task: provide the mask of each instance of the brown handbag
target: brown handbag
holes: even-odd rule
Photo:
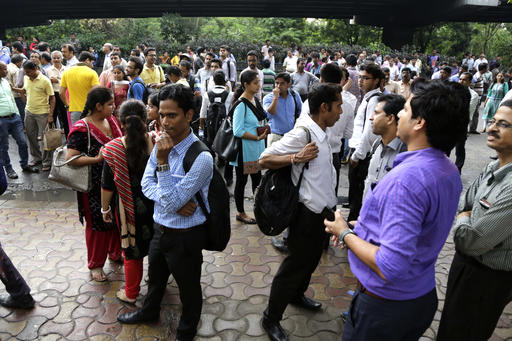
[[[43,136],[43,147],[45,151],[50,151],[54,150],[59,147],[62,146],[62,133],[60,129],[57,129],[54,123],[49,123],[48,125],[47,123]]]

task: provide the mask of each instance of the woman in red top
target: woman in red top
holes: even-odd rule
[[[91,171],[92,189],[87,193],[77,192],[78,208],[80,221],[86,225],[85,234],[87,249],[88,266],[93,280],[102,282],[107,279],[103,269],[107,256],[113,261],[122,261],[119,231],[113,224],[104,222],[101,210],[101,178],[103,167],[103,156],[101,152],[105,144],[118,137],[123,135],[117,122],[112,115],[114,101],[111,90],[105,87],[98,86],[91,89],[88,94],[84,110],[79,121],[74,124],[68,137],[66,158],[69,159],[77,155],[86,154],[68,163],[72,166],[82,166],[91,165]],[[90,133],[90,149],[88,152],[88,129]]]
[[[117,65],[113,67],[112,73],[114,77],[113,81],[107,83],[107,87],[111,89],[114,95],[114,103],[115,107],[114,111],[114,115],[119,123],[119,109],[124,101],[126,101],[129,87],[129,82],[126,73],[121,65]]]

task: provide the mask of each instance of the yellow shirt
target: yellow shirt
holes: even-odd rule
[[[148,85],[152,83],[160,83],[165,81],[165,77],[162,69],[160,66],[154,65],[153,70],[152,70],[145,65],[144,64],[143,70],[140,75],[140,76],[146,85]]]
[[[180,61],[180,57],[177,55],[175,55],[171,60],[171,64],[177,66],[178,66]]]
[[[79,63],[65,71],[62,75],[61,83],[60,85],[69,91],[69,112],[81,112],[83,111],[89,90],[94,86],[99,84],[99,81],[97,73],[86,65],[81,63]]]
[[[39,75],[32,81],[28,76],[24,76],[24,88],[26,92],[27,99],[26,108],[30,113],[35,114],[48,114],[50,110],[49,101],[49,96],[54,96],[53,88],[49,79],[40,72],[39,71]]]

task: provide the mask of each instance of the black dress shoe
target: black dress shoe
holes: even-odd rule
[[[289,252],[287,244],[285,240],[280,238],[274,237],[273,236],[271,242],[274,247],[275,248],[279,251],[283,253],[287,253]]]
[[[245,224],[255,224],[257,223],[255,219],[253,218],[246,219],[239,215],[236,215],[236,220],[241,222]]]
[[[30,294],[26,298],[22,299],[15,299],[10,295],[6,294],[8,295],[4,295],[0,296],[0,305],[1,305],[8,308],[21,309],[30,309],[34,308],[35,302]]]
[[[6,174],[8,178],[13,179],[17,179],[18,177],[17,173],[12,168],[8,170],[6,170]]]
[[[481,133],[475,130],[473,130],[468,132],[471,134],[479,134]]]
[[[134,311],[118,315],[117,318],[118,321],[125,324],[134,324],[148,322],[153,322],[158,320],[159,318],[159,313],[155,314],[151,314],[142,310],[143,309],[139,309]]]
[[[321,309],[322,305],[322,304],[311,299],[303,295],[299,298],[290,302],[291,304],[313,311],[317,311]]]
[[[22,167],[23,172],[34,173],[39,173],[39,169],[33,166],[27,165]]]
[[[284,330],[281,326],[279,322],[272,322],[265,318],[263,318],[262,321],[262,326],[263,328],[267,333],[269,337],[272,341],[288,341],[288,338]]]

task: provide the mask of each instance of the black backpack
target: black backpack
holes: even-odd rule
[[[147,104],[149,96],[153,93],[159,90],[156,89],[147,87],[144,82],[139,80],[134,80],[129,89],[130,97],[130,98],[134,98],[133,90],[133,86],[138,83],[138,84],[142,84],[144,87],[144,89],[142,101],[146,104]]]
[[[224,180],[214,164],[213,176],[209,186],[208,195],[208,201],[210,209],[209,214],[206,208],[205,204],[200,193],[196,193],[196,199],[203,212],[207,218],[207,241],[205,249],[212,251],[223,251],[226,247],[229,241],[231,232],[230,221],[230,211],[229,194]],[[189,171],[198,155],[205,150],[209,152],[209,148],[201,141],[195,141],[189,148],[186,153],[183,162],[183,167],[186,174]]]
[[[295,105],[295,119],[296,121],[299,117],[301,113],[299,112],[298,103],[297,105],[296,95],[300,97],[295,91],[290,89],[291,94]]]
[[[299,191],[303,176],[304,170],[308,168],[308,163],[306,163],[301,172],[296,186],[294,185],[291,177],[292,165],[277,169],[267,170],[254,194],[254,215],[259,228],[263,234],[270,236],[274,236],[279,234],[289,226],[296,213],[299,197]],[[309,130],[304,127],[300,127],[306,132],[308,144],[311,142],[311,136]]]
[[[226,116],[226,108],[225,103],[230,93],[226,90],[221,93],[216,93],[212,91],[208,91],[208,96],[210,103],[207,112],[207,116],[205,121],[206,125],[205,129],[206,131],[206,139],[208,146],[211,146],[219,128],[223,120]]]

